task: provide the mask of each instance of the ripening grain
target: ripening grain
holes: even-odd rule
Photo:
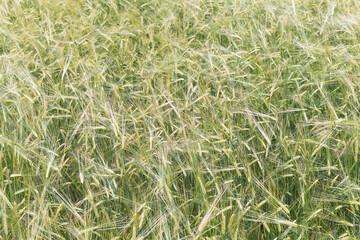
[[[0,239],[244,239],[360,239],[360,221],[359,140],[360,134],[360,3],[355,0],[232,0],[96,0],[92,1],[78,0],[3,0],[0,6]]]

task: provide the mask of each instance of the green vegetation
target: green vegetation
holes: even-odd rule
[[[264,239],[360,239],[360,224],[359,138],[360,134],[360,3],[356,0],[132,0],[63,0],[3,0],[0,6],[0,239]]]

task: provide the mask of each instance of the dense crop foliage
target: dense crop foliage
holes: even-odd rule
[[[360,185],[359,181],[360,91],[360,3],[356,0],[133,0],[63,0],[2,0],[0,7],[0,239],[356,239],[360,238]]]

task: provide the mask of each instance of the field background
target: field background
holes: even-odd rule
[[[356,0],[136,0],[63,0],[2,0],[0,7],[0,239],[307,239],[360,239],[360,189],[359,178],[360,94],[359,62],[360,58],[360,3]]]

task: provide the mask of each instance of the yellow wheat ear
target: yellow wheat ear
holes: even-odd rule
[[[330,107],[329,109],[330,111],[330,119],[333,123],[333,128],[337,127],[336,126],[336,120],[338,119],[336,113],[333,108]]]
[[[330,120],[333,121],[337,120],[338,118],[336,114],[336,113],[333,108],[329,108],[330,110]]]

